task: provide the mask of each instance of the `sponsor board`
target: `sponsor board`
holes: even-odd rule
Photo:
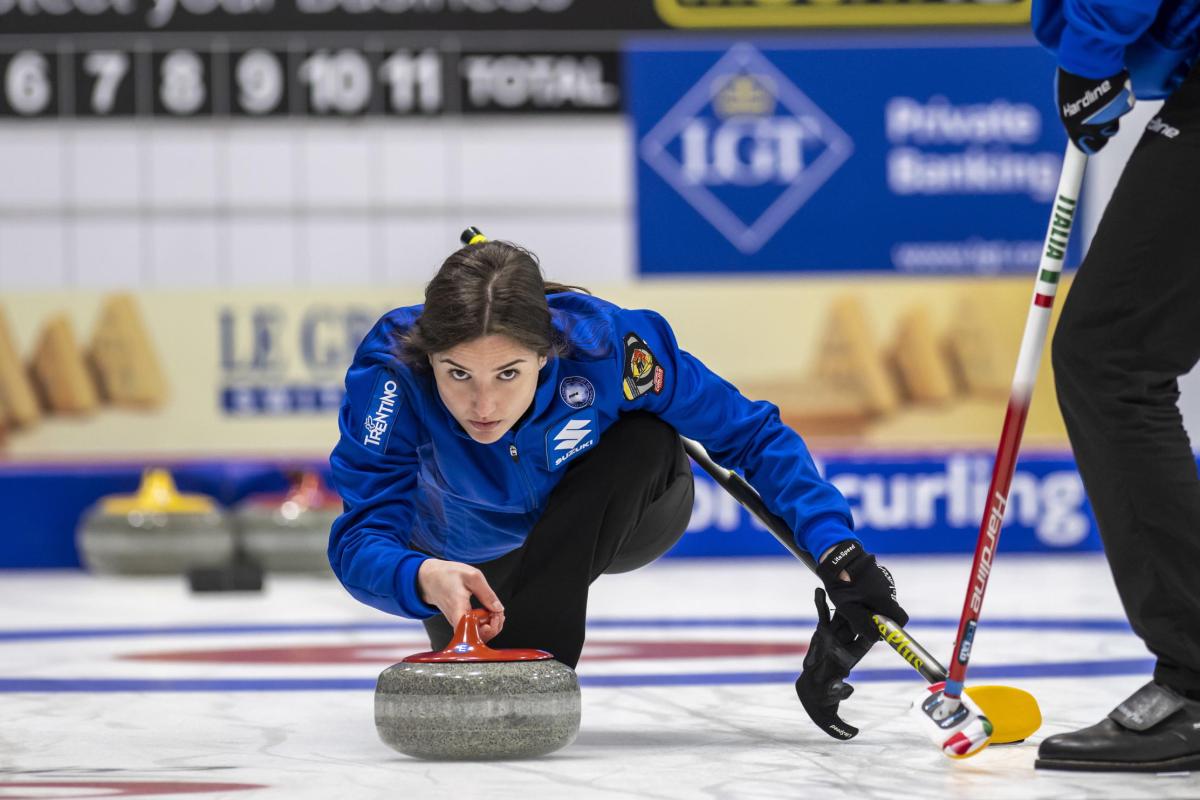
[[[0,396],[25,401],[0,405],[0,428],[9,428],[0,452],[15,459],[108,458],[156,455],[327,455],[335,440],[346,371],[364,334],[389,307],[420,299],[420,286],[380,294],[377,290],[143,292],[115,298],[104,292],[26,292],[6,294],[0,301]],[[853,282],[796,277],[769,282],[678,281],[592,288],[598,295],[621,306],[653,308],[670,321],[682,347],[750,398],[775,402],[785,423],[801,433],[816,453],[849,444],[865,450],[992,447],[1003,410],[1029,299],[1027,278],[918,278]],[[672,379],[647,345],[631,331],[620,365],[623,397],[668,396]],[[1024,437],[1031,447],[1066,448],[1048,357],[1044,358]],[[567,372],[555,388],[564,415],[589,408],[599,388]],[[884,384],[872,388],[856,382],[870,366]],[[885,407],[869,402],[883,388],[895,399]],[[892,357],[904,366],[897,376],[882,366]],[[860,326],[841,316],[851,301]]]
[[[478,33],[485,36],[503,30],[565,32],[659,29],[666,27],[650,3],[623,3],[617,8],[610,0],[0,0],[0,34],[56,34],[126,32],[152,33],[169,32],[385,31]]]
[[[633,45],[627,59],[628,106],[635,120],[639,224],[639,268],[642,273],[878,270],[926,274],[987,274],[1034,270],[1058,178],[1065,141],[1049,89],[1054,60],[1024,36],[976,39],[898,40],[884,48],[859,39],[679,44],[656,42]],[[1012,78],[1000,89],[972,77],[997,68]],[[1078,246],[1074,243],[1067,262],[1075,264]]]
[[[859,0],[654,0],[655,8],[667,23],[678,28],[784,28],[838,26],[894,26],[1024,24],[1029,20],[1031,0],[966,0],[962,2],[947,2],[943,0],[884,0],[880,2],[864,3]]]
[[[898,455],[886,457],[841,456],[824,458],[824,474],[846,497],[854,513],[855,527],[868,550],[879,553],[968,553],[974,550],[985,505],[991,470],[991,457],[980,453],[959,452],[942,455]],[[1000,533],[1000,550],[1027,552],[1090,551],[1102,549],[1099,534],[1081,480],[1069,453],[1028,455],[1018,465]],[[729,556],[764,555],[785,552],[769,532],[712,479],[697,468],[694,507],[687,533],[672,553],[678,556],[724,555]]]
[[[960,452],[940,455],[898,454],[886,457],[842,456],[826,458],[823,472],[846,494],[855,515],[856,529],[870,551],[878,553],[971,553],[975,545],[990,474],[990,455]],[[73,533],[82,513],[103,494],[131,491],[137,485],[141,464],[129,461],[107,465],[0,465],[0,506],[8,509],[6,536],[0,536],[0,568],[78,566]],[[1030,454],[1018,466],[999,545],[1005,552],[1069,552],[1102,549],[1091,510],[1069,453]],[[695,497],[689,529],[667,557],[791,556],[745,509],[703,471],[695,467]],[[207,493],[230,506],[253,492],[281,490],[287,484],[276,462],[241,460],[169,463],[182,491]],[[326,462],[314,458],[311,467],[328,470]]]
[[[294,306],[282,303],[227,304],[218,309],[219,401],[222,413],[232,416],[285,416],[299,414],[331,414],[339,408],[344,392],[343,380],[356,348],[385,308],[354,303],[345,305],[317,301]]]
[[[419,32],[491,33],[508,30],[550,33],[620,33],[645,30],[661,31],[724,28],[801,28],[805,27],[1028,24],[1031,0],[795,0],[661,0],[615,3],[610,0],[0,0],[0,31],[26,35],[39,33],[267,31],[374,31],[392,29]]]

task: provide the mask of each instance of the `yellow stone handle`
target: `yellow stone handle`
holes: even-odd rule
[[[131,495],[111,495],[101,499],[101,513],[116,515],[124,515],[137,512],[146,513],[207,514],[216,510],[216,505],[212,498],[201,494],[184,494],[179,492],[169,471],[159,468],[149,468],[144,471],[138,491]]]

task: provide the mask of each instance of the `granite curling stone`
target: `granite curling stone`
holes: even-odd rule
[[[243,502],[235,512],[234,518],[244,554],[270,572],[319,573],[332,576],[327,554],[330,531],[333,523],[343,510],[341,498],[325,487],[318,473],[307,471],[293,475],[290,488],[285,495],[269,495],[253,497]]]
[[[227,516],[209,496],[179,493],[169,472],[164,469],[146,469],[136,494],[106,496],[84,514],[77,532],[77,548],[84,566],[93,573],[127,575],[181,574],[192,568],[216,565],[228,561],[235,552],[234,533]]]
[[[487,611],[474,610],[463,616],[447,649],[413,655],[387,669],[379,676],[375,696],[375,720],[379,737],[392,748],[413,757],[437,760],[484,760],[530,758],[551,753],[574,741],[580,726],[580,690],[575,672],[542,650],[496,650],[483,645],[478,632],[479,622],[487,618]]]

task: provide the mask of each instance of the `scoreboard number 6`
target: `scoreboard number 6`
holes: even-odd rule
[[[21,51],[14,56],[9,63],[5,73],[5,94],[9,107],[19,115],[30,116],[39,114],[46,110],[53,96],[53,89],[49,73],[49,64],[47,58],[40,53],[31,51]]]

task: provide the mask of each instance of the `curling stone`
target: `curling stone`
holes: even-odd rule
[[[284,495],[259,495],[244,501],[235,512],[235,522],[245,554],[271,572],[299,572],[333,574],[326,555],[331,526],[343,509],[340,497],[326,488],[317,472],[306,471],[293,475],[291,489]]]
[[[235,546],[233,530],[227,517],[209,496],[179,493],[169,472],[164,469],[146,469],[136,494],[106,496],[84,514],[77,532],[77,547],[84,566],[91,572],[103,574],[180,574],[193,567],[214,565],[228,561],[233,556]]]
[[[375,695],[375,724],[381,740],[398,751],[419,758],[445,760],[513,759],[540,756],[562,748],[574,740],[580,725],[580,692],[575,672],[543,650],[490,649],[479,638],[478,625],[488,612],[475,609],[462,617],[446,650],[415,654],[386,669],[379,677]]]

